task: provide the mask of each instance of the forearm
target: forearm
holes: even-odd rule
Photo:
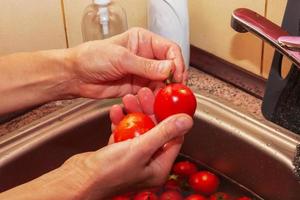
[[[76,174],[74,174],[74,170],[63,171],[59,168],[46,174],[36,179],[29,182],[16,187],[2,193],[0,193],[0,200],[8,200],[6,199],[15,200],[51,200],[55,199],[66,200],[81,200],[85,199],[84,192],[84,186],[85,185],[81,186],[82,182],[78,181],[79,182],[72,181]]]
[[[67,55],[67,50],[52,50],[50,51],[43,51],[31,53],[20,53],[2,57],[0,57],[0,92],[1,96],[0,101],[0,115],[32,106],[44,103],[53,100],[68,98],[72,93],[72,89],[69,84],[72,80],[72,74],[70,71],[71,62]]]
[[[108,190],[109,182],[105,181],[107,179],[105,175],[99,171],[95,171],[95,165],[92,160],[86,159],[85,155],[87,156],[91,153],[83,153],[83,157],[77,156],[72,157],[68,160],[60,167],[41,176],[31,181],[6,191],[0,194],[0,200],[8,200],[6,199],[15,200],[58,200],[100,200],[108,199],[105,195],[103,191],[110,194],[113,192]]]

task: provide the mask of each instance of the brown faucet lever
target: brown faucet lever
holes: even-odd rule
[[[263,39],[276,48],[276,50],[285,55],[300,69],[300,52],[293,49],[288,48],[280,42],[279,38],[290,36],[289,33],[274,23],[270,21],[264,17],[253,11],[245,8],[239,8],[233,12],[232,17],[231,24],[232,28],[239,32],[251,32],[258,36],[258,37]]]
[[[300,36],[282,36],[278,38],[278,41],[280,45],[293,51],[300,51]]]

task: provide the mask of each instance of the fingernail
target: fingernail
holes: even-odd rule
[[[177,129],[181,130],[179,131],[184,131],[191,128],[192,124],[192,121],[190,117],[186,116],[181,116],[177,118],[175,122]]]

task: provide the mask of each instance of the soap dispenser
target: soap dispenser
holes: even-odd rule
[[[153,32],[158,34],[175,42],[180,46],[182,51],[186,67],[190,66],[189,65],[190,55],[189,30],[189,21],[188,8],[188,4],[187,0],[148,0],[148,29]]]
[[[98,40],[105,39],[124,32],[128,29],[127,24],[127,19],[126,14],[123,8],[114,1],[110,0],[93,0],[93,3],[88,6],[85,10],[82,20],[82,31],[83,41]]]

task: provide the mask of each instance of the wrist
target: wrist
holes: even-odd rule
[[[75,63],[73,58],[70,53],[69,49],[63,49],[59,50],[52,50],[43,52],[39,52],[43,55],[46,56],[49,61],[50,66],[49,66],[51,69],[48,73],[52,74],[52,77],[49,78],[49,85],[45,91],[48,95],[49,94],[53,96],[49,96],[50,100],[57,100],[68,99],[72,98],[77,97],[76,87],[74,87],[74,86],[77,81],[74,70]]]

